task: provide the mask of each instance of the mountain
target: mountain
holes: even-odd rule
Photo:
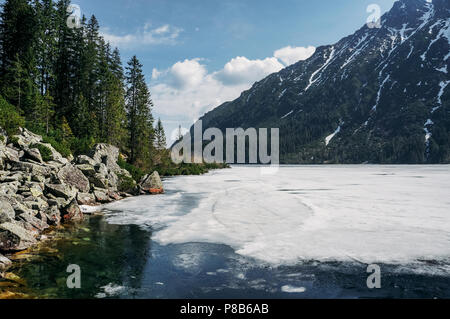
[[[280,153],[282,163],[450,163],[450,78],[448,73],[450,58],[450,0],[399,0],[381,19],[381,28],[370,28],[366,25],[351,35],[332,45],[319,47],[309,59],[297,63],[269,76],[253,85],[251,89],[242,93],[238,99],[225,103],[203,116],[203,128],[216,127],[225,132],[225,128],[276,128],[280,128]]]

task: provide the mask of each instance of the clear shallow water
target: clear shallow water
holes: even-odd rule
[[[283,167],[275,176],[261,176],[258,168],[236,168],[218,171],[201,177],[179,177],[165,181],[167,195],[135,198],[105,206],[105,217],[92,217],[81,227],[66,232],[63,238],[51,244],[59,253],[42,253],[39,258],[25,263],[18,273],[26,280],[31,291],[41,296],[71,298],[372,298],[380,297],[397,298],[450,298],[450,203],[447,195],[450,184],[450,166],[377,166],[323,167]],[[77,263],[82,268],[82,290],[66,289],[66,266]],[[366,285],[368,263],[381,265],[382,289],[369,290]]]

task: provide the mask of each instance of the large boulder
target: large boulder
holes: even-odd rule
[[[80,165],[82,165],[86,164],[91,166],[95,166],[97,164],[95,160],[88,156],[84,155],[80,155],[76,158],[75,162]]]
[[[33,231],[41,232],[49,227],[49,225],[41,219],[37,218],[31,214],[27,213],[25,213],[20,215],[15,219],[18,221],[22,222],[23,227],[28,230]]]
[[[106,176],[98,173],[97,172],[94,176],[90,176],[89,179],[90,183],[95,186],[95,187],[104,189],[108,188],[109,184],[109,182]]]
[[[20,155],[21,155],[19,151],[13,148],[9,147],[5,147],[2,151],[6,162],[18,162],[19,160]]]
[[[2,223],[0,226],[0,250],[5,251],[15,251],[24,250],[30,247],[36,243],[36,240],[32,233],[16,223]]]
[[[0,195],[5,195],[12,196],[16,194],[20,185],[21,184],[17,181],[13,181],[15,182],[9,182],[1,183],[0,186]]]
[[[43,163],[43,160],[40,152],[39,149],[35,148],[28,148],[24,149],[24,154],[25,158],[30,159],[34,161],[39,163]]]
[[[90,177],[95,175],[96,173],[96,169],[95,171],[94,165],[86,164],[79,164],[75,166],[87,177]]]
[[[20,162],[11,162],[12,171],[15,171],[26,172],[30,174],[38,175],[49,176],[51,172],[51,168],[47,166],[32,163],[19,161]],[[31,175],[30,178],[31,180]]]
[[[101,163],[105,164],[107,168],[114,171],[120,168],[117,163],[119,154],[119,150],[117,147],[107,144],[96,144],[93,148],[89,153],[89,156],[97,163]]]
[[[95,196],[93,194],[87,193],[78,193],[77,196],[77,201],[79,205],[94,205],[96,202]]]
[[[60,210],[56,207],[58,206],[52,206],[44,212],[39,212],[38,217],[39,217],[49,225],[53,226],[57,226],[60,225],[61,219],[61,215]]]
[[[0,198],[0,223],[11,222],[14,220],[15,216],[15,212],[13,208],[9,202],[7,200]]]
[[[63,216],[64,222],[68,222],[70,221],[74,222],[77,221],[81,221],[85,218],[76,200],[74,199],[68,206],[63,209]]]
[[[71,164],[67,164],[61,168],[57,174],[58,177],[62,183],[73,187],[82,192],[89,192],[90,188],[90,184],[89,181],[83,173],[83,172]]]
[[[62,184],[46,184],[45,187],[45,192],[53,195],[57,197],[63,198],[66,200],[71,200],[76,197],[77,192],[74,188],[68,185]]]
[[[19,128],[19,134],[13,137],[17,140],[17,144],[22,148],[27,148],[32,144],[34,144],[42,142],[42,137],[38,135],[33,133],[25,128]]]
[[[130,173],[126,170],[122,169],[117,163],[119,155],[119,150],[117,147],[107,144],[96,144],[90,152],[89,155],[96,163],[101,163],[105,164],[109,172],[115,173],[117,175],[124,175],[128,177],[131,177]]]
[[[65,158],[57,151],[54,148],[51,144],[47,143],[41,143],[43,142],[39,143],[37,143],[44,146],[50,150],[52,154],[51,157],[52,157],[52,161],[48,163],[50,164],[61,165],[64,165],[68,163],[69,161]]]
[[[110,197],[108,195],[106,191],[97,189],[95,190],[94,191],[94,195],[97,202],[102,203],[108,203],[112,201]]]
[[[162,182],[158,172],[156,171],[149,175],[145,175],[140,184],[141,189],[146,192],[152,194],[160,194],[164,193],[164,190]]]

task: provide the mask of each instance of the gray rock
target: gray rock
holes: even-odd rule
[[[16,219],[16,220],[21,221],[23,221],[25,226],[24,227],[25,229],[34,230],[40,232],[41,232],[49,227],[47,223],[42,221],[42,220],[35,217],[31,214],[26,213],[19,215]]]
[[[61,197],[67,200],[71,200],[76,197],[77,192],[74,188],[68,185],[60,184],[46,184],[45,187],[45,192],[52,194],[57,197]]]
[[[24,152],[25,152],[24,156],[29,159],[30,159],[39,163],[43,163],[43,160],[39,150],[36,148],[33,148],[29,149],[25,149]]]
[[[68,205],[69,201],[63,198],[57,197],[53,198],[48,199],[47,203],[48,203],[50,207],[56,207],[57,209],[61,209],[66,206]]]
[[[15,212],[13,208],[9,202],[4,199],[1,199],[0,197],[0,223],[11,222],[14,220],[15,216]]]
[[[18,162],[20,157],[20,155],[19,151],[9,147],[7,147],[3,149],[3,151],[4,155],[7,162]]]
[[[89,156],[97,163],[102,163],[106,165],[110,169],[114,171],[118,168],[121,169],[117,164],[119,153],[119,149],[114,146],[106,144],[96,144],[90,152],[89,151]]]
[[[94,190],[94,195],[96,199],[97,202],[102,203],[108,203],[112,201],[106,192],[99,190]]]
[[[61,214],[59,209],[55,206],[52,206],[43,213],[40,212],[38,215],[43,215],[46,217],[41,217],[41,220],[45,218],[47,224],[52,226],[56,226],[60,225],[61,218]]]
[[[92,205],[96,203],[96,200],[94,195],[89,193],[78,193],[77,196],[77,201],[79,205]]]
[[[68,206],[63,209],[63,216],[64,222],[75,221],[81,221],[85,218],[76,200],[73,200]]]
[[[97,173],[93,176],[89,177],[89,180],[91,184],[98,188],[100,188],[104,189],[108,188],[109,182],[108,184],[108,180],[104,175]]]
[[[46,179],[43,175],[37,174],[33,174],[31,178],[32,181],[40,183],[44,183],[46,180]]]
[[[10,260],[4,256],[0,254],[0,271],[3,271],[10,267],[12,264],[11,260]]]
[[[108,172],[108,169],[106,165],[102,163],[97,163],[94,167],[96,172],[101,175],[103,176],[107,176]]]
[[[1,127],[0,130],[0,149],[6,147],[8,139],[6,131],[4,131]]]
[[[87,164],[79,164],[75,166],[87,177],[90,177],[95,175],[96,173],[96,171],[93,165]]]
[[[75,160],[77,164],[83,165],[84,164],[92,166],[94,166],[98,163],[93,159],[85,155],[81,155],[77,156],[76,160]]]
[[[24,250],[30,247],[36,243],[36,240],[32,233],[21,226],[17,223],[2,223],[0,226],[0,250],[5,251],[13,251]]]
[[[14,172],[7,175],[1,177],[0,179],[0,183],[8,183],[17,181],[17,182],[21,181],[20,182],[24,179],[24,174],[20,172]]]
[[[82,192],[89,192],[90,188],[90,184],[89,181],[83,173],[83,172],[71,164],[68,164],[61,168],[57,175],[63,184],[66,184],[73,187]]]
[[[28,208],[31,210],[40,211],[45,210],[49,208],[49,206],[48,202],[40,198],[36,198],[32,197],[31,200],[25,199],[24,204]]]
[[[65,158],[57,151],[55,150],[51,144],[47,143],[39,142],[41,143],[36,143],[47,147],[51,152],[53,154],[51,155],[52,161],[49,161],[48,164],[61,165],[61,164],[64,165],[68,163],[69,161]]]
[[[16,181],[15,182],[11,182],[3,183],[0,184],[0,195],[9,195],[11,196],[16,194],[20,185],[20,183]]]
[[[51,169],[47,166],[40,165],[27,162],[11,162],[12,170],[13,171],[19,171],[23,172],[32,173],[29,176],[31,180],[31,175],[38,175],[49,176],[51,172]]]
[[[141,189],[148,193],[153,194],[160,194],[164,192],[163,185],[158,172],[156,171],[149,175],[145,175],[140,184]]]

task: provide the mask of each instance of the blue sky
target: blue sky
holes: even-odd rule
[[[299,0],[270,1],[266,0],[102,0],[75,0],[73,4],[78,4],[85,15],[95,14],[100,22],[102,32],[107,39],[120,48],[124,62],[135,53],[144,65],[144,71],[152,93],[155,105],[154,114],[163,120],[169,140],[172,132],[180,125],[187,127],[206,111],[224,102],[238,97],[241,91],[247,89],[256,81],[300,59],[306,58],[314,52],[314,47],[333,43],[357,30],[365,23],[370,13],[365,12],[369,4],[378,4],[383,12],[390,10],[395,0],[323,0],[319,1]]]

